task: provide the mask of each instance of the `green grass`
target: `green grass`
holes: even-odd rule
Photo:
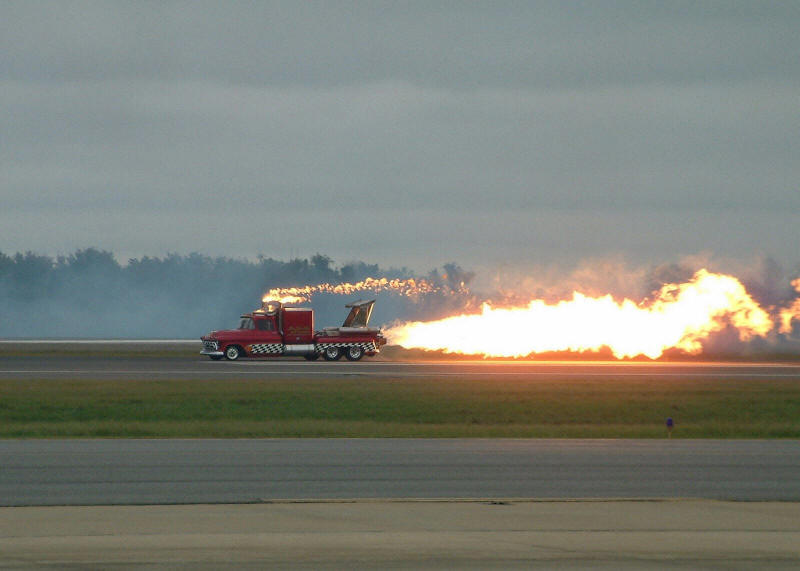
[[[201,381],[0,380],[0,438],[89,437],[540,437],[661,438],[667,434],[663,423],[668,415],[675,420],[674,438],[800,438],[800,384],[792,381],[700,380],[632,380],[625,378],[593,380],[421,379],[359,379],[347,380],[287,379],[283,380]]]

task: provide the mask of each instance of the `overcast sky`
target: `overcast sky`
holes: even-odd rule
[[[53,2],[0,3],[0,252],[31,250],[55,255],[90,246],[113,250],[121,258],[196,251],[213,255],[290,257],[326,253],[339,262],[358,259],[423,271],[452,260],[475,269],[621,256],[632,261],[659,263],[702,252],[735,258],[766,254],[790,266],[800,259],[800,2],[395,2],[391,3],[307,2]]]

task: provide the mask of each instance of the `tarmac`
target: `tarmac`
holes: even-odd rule
[[[0,506],[244,503],[286,499],[314,499],[387,498],[410,499],[545,498],[685,498],[748,501],[800,501],[800,440],[584,439],[371,439],[284,438],[280,439],[90,439],[0,440]]]
[[[138,345],[125,346],[110,345],[81,352],[81,346],[56,345],[48,352],[50,346],[33,343],[13,348],[7,343],[0,345],[0,380],[129,380],[133,381],[159,379],[201,380],[206,379],[257,379],[262,380],[296,378],[339,380],[349,378],[381,379],[392,378],[446,378],[494,379],[529,381],[580,380],[607,381],[621,378],[667,382],[690,379],[707,380],[800,381],[800,362],[647,362],[489,361],[385,361],[381,355],[356,362],[343,360],[334,362],[319,361],[309,362],[301,358],[244,359],[236,361],[212,361],[179,345],[167,346],[164,355],[137,354]]]
[[[361,501],[297,502],[231,505],[129,506],[0,508],[0,569],[220,569],[532,569],[796,569],[800,563],[800,504],[779,502],[661,501],[399,501]]]

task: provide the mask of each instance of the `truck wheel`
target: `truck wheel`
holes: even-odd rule
[[[241,355],[241,349],[235,345],[231,345],[226,348],[225,352],[225,356],[227,360],[233,361],[237,360]]]
[[[330,361],[335,361],[341,358],[342,354],[339,347],[334,346],[326,347],[323,353],[325,360]]]
[[[304,355],[304,358],[309,361],[314,361],[318,359],[320,354],[316,352],[308,354]]]
[[[351,346],[347,348],[345,355],[348,360],[353,361],[357,361],[361,359],[364,355],[364,351],[362,347],[356,346]]]

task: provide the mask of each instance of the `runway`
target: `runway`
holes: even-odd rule
[[[418,439],[245,439],[227,440],[0,440],[0,502],[2,506],[219,503],[244,503],[280,500],[377,498],[478,499],[536,498],[541,499],[601,498],[698,498],[728,500],[800,500],[800,441],[712,440]]]
[[[317,361],[311,362],[294,358],[283,358],[266,360],[212,361],[199,355],[138,356],[66,355],[44,353],[20,356],[0,354],[0,379],[125,379],[136,380],[158,378],[192,379],[277,378],[326,378],[330,379],[360,377],[387,378],[454,378],[550,379],[655,378],[665,381],[696,378],[766,380],[782,379],[800,381],[800,363],[711,363],[617,362],[443,361],[412,362],[365,359],[354,363],[344,360],[336,362]]]
[[[309,362],[301,358],[243,359],[235,362],[213,361],[199,354],[201,342],[194,340],[105,340],[101,339],[49,340],[7,340],[0,340],[0,379],[128,379],[133,380],[159,378],[191,379],[278,378],[299,377],[328,379],[362,377],[387,378],[458,378],[553,379],[656,378],[661,380],[703,378],[709,379],[800,380],[800,361],[770,362],[743,362],[557,361],[430,360],[422,361],[392,360],[381,354],[355,363],[344,360],[336,362],[317,361]]]

